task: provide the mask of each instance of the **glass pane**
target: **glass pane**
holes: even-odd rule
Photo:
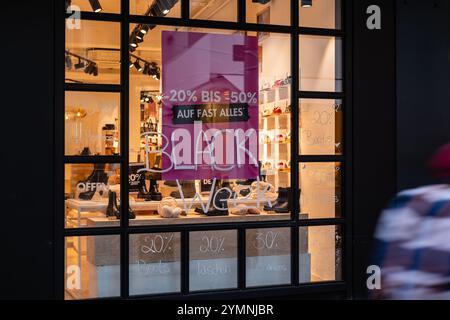
[[[328,29],[341,29],[342,25],[341,18],[341,0],[300,0],[299,21],[301,27],[327,28]]]
[[[65,81],[69,83],[120,84],[120,23],[95,21],[86,20],[66,19],[66,34]]]
[[[246,283],[247,287],[263,286],[287,284],[291,284],[291,233],[289,228],[275,228],[271,229],[250,229],[246,231]]]
[[[300,188],[301,192],[300,201],[300,219],[311,219],[338,218],[342,216],[342,168],[341,163],[300,163]]]
[[[92,227],[113,226],[118,226],[120,217],[120,164],[65,164],[65,224],[66,228]]]
[[[300,38],[300,91],[307,91],[341,92],[343,89],[343,60],[342,56],[343,50],[342,42],[341,38],[303,35]]]
[[[190,291],[225,289],[237,288],[237,230],[227,230],[224,231],[190,232],[189,252],[190,256],[189,273],[189,281]]]
[[[291,5],[290,1],[282,0],[275,0],[271,1],[263,0],[246,0],[246,15],[247,23],[269,24],[280,25],[290,25],[290,13]]]
[[[147,0],[130,0],[130,14],[135,15],[153,16],[158,17],[162,17],[181,18],[181,0],[153,0],[155,1]]]
[[[300,227],[299,232],[299,240],[300,248],[299,257],[300,261],[299,266],[300,266],[299,275],[300,283],[332,281],[338,281],[342,280],[342,236],[341,227],[337,226],[315,226],[313,227]]]
[[[136,224],[179,224],[188,223],[260,221],[290,219],[290,134],[291,130],[290,111],[290,36],[271,33],[259,40],[254,32],[246,35],[232,30],[188,29],[181,31],[178,27],[158,26],[149,31],[130,53],[130,150],[130,204],[136,210]],[[130,31],[140,26],[131,24]],[[199,156],[200,148],[204,156]]]
[[[312,99],[300,99],[300,113],[299,117],[300,131],[300,155],[339,155],[343,154],[343,115],[342,100]]]
[[[193,19],[222,21],[237,22],[237,0],[227,0],[223,1],[219,0],[190,0],[190,18]]]
[[[79,10],[88,12],[105,13],[120,13],[121,9],[121,0],[66,0],[66,7],[71,5],[74,10],[74,6],[79,8]]]
[[[129,281],[131,295],[138,295],[177,292],[180,291],[181,278],[180,273],[180,233],[155,233],[151,234],[136,234],[130,235],[130,263],[129,270],[130,274]]]
[[[110,235],[106,236],[95,236],[69,237],[65,239],[65,300],[71,300],[107,297],[116,297],[120,295],[120,236],[116,235]]]
[[[119,134],[120,130],[119,123],[120,97],[120,93],[88,92],[74,92],[70,91],[65,93],[65,155],[118,155],[120,145]]]

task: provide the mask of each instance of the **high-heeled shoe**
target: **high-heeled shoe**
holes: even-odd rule
[[[91,200],[96,192],[98,191],[99,195],[103,197],[103,193],[106,191],[106,187],[108,180],[108,176],[105,170],[105,164],[95,164],[94,169],[91,173],[86,180],[80,181],[77,184],[77,188],[81,188],[87,191],[79,192],[78,198],[82,200]]]

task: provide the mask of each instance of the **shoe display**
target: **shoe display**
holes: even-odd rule
[[[273,115],[279,115],[283,113],[282,109],[279,107],[275,107],[272,112]]]
[[[291,188],[282,188],[280,187],[278,191],[278,197],[272,205],[271,207],[267,204],[263,207],[265,211],[280,213],[289,213],[290,211],[290,194]]]
[[[95,164],[92,172],[86,180],[80,181],[77,184],[77,189],[82,190],[86,190],[79,193],[78,198],[82,200],[91,200],[96,192],[102,197],[107,188],[108,179],[108,175],[105,171],[105,164]]]
[[[284,134],[278,134],[277,136],[276,134],[275,141],[275,142],[280,143],[285,143],[287,140],[287,136]]]
[[[117,197],[116,192],[109,191],[108,194],[108,204],[106,212],[106,217],[109,218],[115,218],[120,219],[120,211],[118,207],[117,206]]]
[[[182,190],[184,199],[185,198],[192,198],[194,197],[196,192],[195,187],[195,181],[193,180],[187,180],[180,182],[180,183]],[[180,193],[179,190],[177,190],[170,193],[170,196],[177,199],[181,199],[182,198]]]
[[[158,188],[157,181],[153,179],[150,179],[150,188],[149,192],[150,198],[152,201],[160,201],[162,200],[162,196],[161,192],[159,192]]]
[[[272,111],[268,108],[267,108],[263,110],[263,117],[267,117],[272,115]]]
[[[92,155],[91,151],[90,151],[89,147],[85,147],[80,153],[80,156],[88,156]]]
[[[261,139],[261,143],[264,144],[266,144],[271,143],[271,139],[269,135],[265,134],[263,134]]]

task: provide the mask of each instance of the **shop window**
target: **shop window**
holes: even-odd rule
[[[118,226],[120,225],[120,164],[105,164],[97,163],[95,164],[65,164],[65,224],[66,228],[76,228]]]
[[[271,228],[269,229],[250,229],[246,231],[246,286],[250,287],[291,284],[291,233],[289,228]]]
[[[87,156],[100,155],[118,155],[120,151],[120,138],[119,134],[120,123],[119,119],[120,103],[120,93],[92,92],[83,92],[67,91],[65,95],[65,111],[64,118],[65,130],[65,155],[83,155]]]
[[[299,131],[300,137],[299,141],[300,155],[339,155],[343,154],[343,109],[342,100],[320,99],[301,99],[299,105]]]
[[[130,295],[160,294],[167,293],[180,292],[181,278],[180,247],[180,233],[151,233],[149,234],[136,234],[130,235],[130,244],[129,257],[130,261],[129,270],[129,275]]]
[[[120,237],[117,235],[109,235],[107,236],[91,236],[69,237],[65,239],[65,300],[73,300],[110,297],[116,297],[120,295]]]
[[[300,0],[299,16],[300,27],[324,28],[329,29],[341,29],[342,25],[341,10],[341,0]]]
[[[181,0],[130,0],[130,15],[139,15],[157,17],[181,18]]]
[[[190,19],[211,20],[218,21],[237,22],[237,0],[190,0]]]
[[[200,291],[237,288],[237,234],[236,230],[219,230],[221,231],[193,232],[190,233],[189,242],[189,253],[190,257],[189,270],[189,283],[190,291]]]
[[[338,163],[329,162],[331,163],[301,163],[299,168],[300,174],[300,219],[311,219],[340,218],[342,215],[342,165]]]
[[[338,226],[316,226],[312,227],[300,227],[299,232],[299,277],[300,283],[335,281],[343,280],[342,275],[342,228]]]
[[[78,7],[82,11],[88,12],[103,13],[120,13],[121,9],[121,0],[66,0],[66,6],[74,6]]]
[[[120,23],[84,20],[67,19],[66,24],[65,68],[65,79],[66,83],[84,84],[119,84],[120,80]]]
[[[301,35],[300,40],[300,91],[307,91],[341,92],[343,89],[343,73],[342,69],[343,65],[342,55],[343,51],[342,42],[341,38],[318,36]]]
[[[269,24],[278,25],[291,25],[291,20],[290,13],[291,5],[290,1],[282,0],[246,0],[246,17],[247,23]]]
[[[290,219],[291,111],[290,36],[272,33],[259,37],[255,33],[246,35],[232,31],[197,29],[177,30],[171,27],[157,26],[147,33],[130,54],[130,151],[130,174],[141,177],[141,184],[130,186],[131,201],[136,204],[138,218],[136,223],[144,225],[283,220]],[[236,137],[242,137],[245,131],[247,141],[239,151],[237,147]],[[195,156],[195,146],[205,153],[202,157]],[[132,25],[130,33],[134,33],[138,25]],[[197,144],[199,137],[203,140],[202,145]],[[243,158],[238,166],[238,154]]]

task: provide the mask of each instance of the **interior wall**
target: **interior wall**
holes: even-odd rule
[[[450,89],[449,49],[450,31],[450,2],[446,0],[422,1],[416,0],[397,1],[398,22],[397,27],[397,68],[398,136],[397,142],[398,160],[398,189],[401,190],[427,184],[435,183],[426,171],[426,163],[433,152],[441,145],[450,142]]]

